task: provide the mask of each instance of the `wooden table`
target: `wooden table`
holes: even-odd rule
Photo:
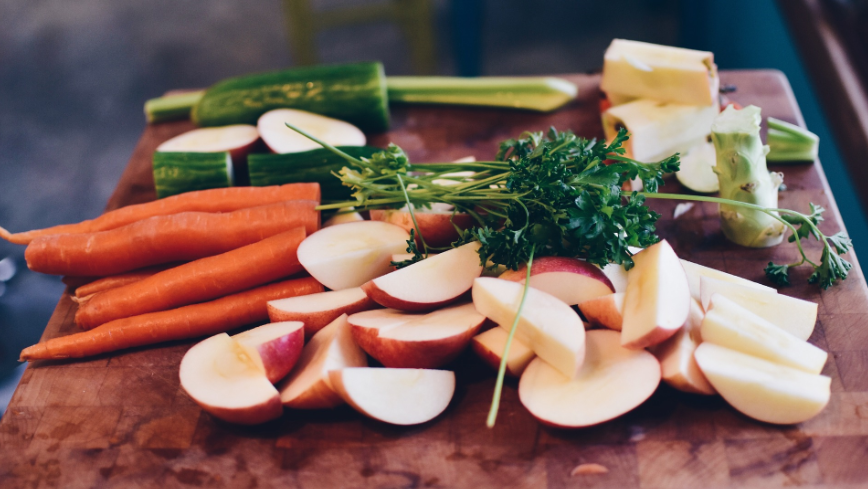
[[[0,487],[20,487],[360,487],[521,487],[704,488],[753,486],[868,487],[868,291],[858,263],[843,284],[823,292],[804,283],[810,270],[796,269],[788,294],[819,302],[819,320],[811,341],[832,353],[823,373],[833,378],[831,403],[819,416],[801,425],[778,427],[746,419],[720,399],[678,393],[663,384],[648,402],[625,416],[597,427],[570,431],[542,427],[519,405],[515,380],[507,383],[497,426],[491,431],[484,424],[495,376],[468,351],[457,360],[458,385],[454,401],[442,416],[420,427],[394,427],[370,420],[345,407],[329,411],[289,411],[279,420],[253,428],[227,425],[202,412],[179,388],[178,364],[192,341],[138,349],[76,362],[39,361],[29,365],[0,425]],[[494,157],[498,142],[527,130],[542,130],[552,125],[589,137],[601,135],[598,111],[597,75],[570,76],[581,87],[578,101],[551,115],[475,108],[394,107],[393,131],[370,138],[373,144],[398,143],[416,161],[448,161],[471,154],[482,159]],[[793,260],[796,250],[791,244],[760,250],[738,248],[722,238],[714,206],[700,205],[673,221],[674,202],[652,201],[651,205],[664,215],[658,229],[682,257],[768,284],[761,271],[769,260]],[[764,115],[801,123],[801,116],[785,77],[774,71],[723,72],[723,82],[739,86],[733,100],[762,107]],[[149,157],[158,143],[192,127],[186,121],[149,127],[143,135],[108,207],[154,199]],[[786,172],[787,191],[781,194],[781,206],[805,210],[809,200],[829,208],[823,230],[829,234],[844,227],[819,163],[773,168]],[[64,293],[42,337],[49,338],[73,332],[74,302]],[[573,467],[588,462],[603,464],[610,471],[604,475],[570,476]]]

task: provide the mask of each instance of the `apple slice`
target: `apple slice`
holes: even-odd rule
[[[509,333],[503,328],[495,327],[474,337],[471,343],[471,347],[480,358],[496,370],[499,370]],[[507,358],[506,373],[515,377],[519,377],[535,355],[529,347],[516,338],[513,338]]]
[[[388,273],[391,269],[391,256],[405,251],[409,234],[401,228],[387,223],[374,221],[360,221],[321,229],[307,237],[299,246],[297,253],[299,261],[305,269],[318,281],[332,290],[337,290],[358,287],[372,279]]]
[[[628,284],[625,292],[622,329],[622,345],[629,348],[643,348],[660,343],[674,334],[687,320],[691,298],[687,278],[680,261],[667,241],[663,240],[637,253],[634,257],[635,266],[628,272]]]
[[[552,426],[567,428],[575,428],[595,425],[617,417],[635,408],[653,394],[659,384],[661,377],[659,363],[653,355],[643,350],[629,350],[621,346],[619,333],[607,330],[593,330],[586,333],[587,352],[584,364],[575,379],[567,377],[540,358],[534,359],[521,376],[518,393],[521,402],[540,422]]]
[[[296,366],[289,376],[279,384],[280,399],[285,406],[298,409],[311,409],[335,407],[343,402],[341,398],[333,389],[329,377],[329,371],[350,367],[360,367],[367,366],[367,357],[353,340],[346,314],[342,315],[314,335],[304,349]]]
[[[715,294],[711,297],[710,308],[702,322],[701,330],[702,340],[776,363],[818,375],[822,370],[828,356],[825,351],[791,334],[720,294]]]
[[[769,423],[780,424],[793,424],[805,421],[815,416],[825,407],[830,398],[831,377],[811,374],[799,370],[774,363],[710,343],[702,343],[696,350],[694,355],[701,370],[712,385],[723,398],[736,409],[749,417]]]
[[[218,418],[228,422],[244,424],[258,424],[280,417],[283,410],[278,392],[267,377],[261,364],[257,363],[249,354],[247,349],[224,333],[220,333],[196,344],[184,356],[180,365],[180,385],[191,398],[206,411]]]
[[[322,148],[319,144],[307,138],[287,127],[285,123],[289,123],[333,146],[363,146],[367,143],[364,133],[353,125],[346,122],[321,115],[295,109],[275,109],[262,114],[258,119],[257,128],[264,142],[275,153],[291,153],[307,151]]]
[[[378,307],[360,288],[356,287],[337,291],[329,291],[303,296],[274,300],[267,303],[268,316],[272,322],[287,321],[299,321],[304,323],[304,337],[308,338],[343,314],[348,315]]]
[[[450,362],[466,347],[485,321],[485,317],[477,312],[472,303],[448,307],[426,314],[401,312],[394,310],[375,310],[354,314],[347,319],[352,327],[352,334],[357,344],[371,356],[387,367],[404,368],[437,368]]]
[[[477,223],[471,215],[464,213],[453,213],[451,206],[443,207],[432,206],[432,209],[413,209],[420,233],[429,247],[446,247],[459,238],[456,227],[465,230],[472,227]],[[370,220],[387,222],[404,228],[408,232],[415,228],[411,213],[406,208],[397,210],[370,210]],[[423,244],[417,235],[416,241],[418,245]]]
[[[627,272],[623,265],[621,265],[614,263],[610,263],[601,268],[602,272],[608,277],[616,293],[620,293],[626,291],[627,279]]]
[[[694,263],[682,259],[681,262],[687,276],[691,294],[694,299],[701,301],[701,296],[700,287],[701,277],[706,277],[726,282],[734,283],[749,287],[766,290],[767,291],[777,293],[775,289],[719,270]]]
[[[245,349],[252,360],[262,368],[270,382],[275,383],[287,375],[296,363],[303,349],[305,336],[303,323],[296,321],[283,321],[263,325],[235,335],[231,337]]]
[[[579,309],[591,325],[604,327],[618,331],[622,330],[623,314],[624,293],[614,293],[587,300],[578,304]]]
[[[564,375],[571,378],[575,376],[582,364],[585,353],[585,331],[582,321],[573,309],[562,301],[551,295],[531,287],[528,292],[514,337],[532,349],[534,353],[546,361]],[[492,278],[483,277],[475,280],[472,291],[474,305],[478,311],[508,331],[514,321],[519,308],[524,290],[524,285],[515,282]]]
[[[338,212],[332,216],[322,224],[322,227],[328,227],[340,224],[363,221],[365,220],[359,212],[353,212],[353,207],[345,208],[338,209]]]
[[[386,307],[408,311],[428,311],[455,301],[470,289],[474,279],[480,276],[482,269],[477,251],[480,246],[480,242],[472,242],[428,258],[365,283],[362,287],[366,294],[378,303]]]
[[[575,305],[581,302],[615,292],[614,287],[608,277],[597,266],[575,258],[548,256],[535,259],[531,271],[531,286],[548,293],[556,297],[569,305]],[[527,268],[524,264],[516,270],[507,270],[499,278],[524,284],[527,274]]]
[[[436,417],[444,411],[452,399],[455,388],[455,375],[452,371],[419,369],[375,368],[346,368],[330,371],[330,380],[333,387],[348,404],[361,413],[373,419],[396,425],[414,425],[424,423]]]
[[[766,290],[718,280],[708,277],[701,277],[700,282],[702,308],[707,311],[710,306],[711,298],[714,294],[720,294],[728,298],[757,315],[783,329],[801,340],[805,341],[811,336],[817,320],[818,310],[818,304],[777,293],[774,289]]]
[[[184,133],[168,140],[159,145],[155,151],[162,152],[199,152],[212,153],[229,152],[233,161],[243,161],[259,139],[259,134],[255,126],[243,124],[218,127],[199,128]]]
[[[715,395],[715,390],[702,373],[695,361],[694,352],[702,340],[700,329],[704,315],[698,300],[691,299],[690,310],[686,323],[670,338],[650,349],[660,362],[663,381],[676,389],[684,392],[708,395]]]

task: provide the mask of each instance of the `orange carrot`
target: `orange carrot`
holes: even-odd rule
[[[158,273],[134,283],[97,293],[82,301],[75,316],[75,322],[84,329],[90,329],[112,320],[165,310],[214,299],[290,276],[303,270],[296,256],[297,248],[306,235],[304,229],[300,227],[219,255],[204,258]]]
[[[111,289],[139,281],[144,278],[150,277],[156,273],[181,265],[179,263],[170,263],[140,269],[120,274],[100,278],[79,286],[75,290],[75,299],[81,300],[81,299],[102,291]]]
[[[259,187],[236,187],[204,190],[185,193],[150,202],[120,208],[106,213],[92,220],[18,233],[12,233],[0,227],[0,238],[16,244],[27,244],[38,236],[57,234],[88,233],[112,229],[154,216],[174,214],[191,211],[202,212],[230,212],[235,210],[289,200],[308,200],[321,201],[319,183],[293,183],[279,186]]]
[[[246,325],[268,320],[266,302],[276,299],[322,292],[324,287],[312,278],[306,277],[267,285],[224,297],[210,302],[191,305],[175,309],[115,320],[94,329],[48,340],[26,348],[21,353],[20,360],[75,358],[168,341],[206,336],[228,331]]]
[[[61,282],[71,289],[74,290],[82,286],[93,282],[102,278],[103,277],[79,276],[65,276],[61,278]]]
[[[319,212],[315,209],[318,202],[309,200],[294,200],[222,213],[184,212],[171,215],[151,217],[119,228],[95,233],[49,235],[34,239],[27,247],[25,255],[29,269],[38,272],[59,275],[102,276],[113,275],[149,266],[176,261],[188,261],[223,253],[302,225],[309,234],[319,229]]]

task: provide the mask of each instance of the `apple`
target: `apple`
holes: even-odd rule
[[[584,301],[578,304],[579,309],[591,325],[604,327],[618,331],[622,330],[623,314],[624,293],[615,293],[598,297]]]
[[[449,209],[438,207],[434,204],[431,209],[413,209],[418,226],[418,230],[429,247],[446,247],[459,238],[456,227],[463,230],[468,229],[476,225],[476,221],[471,215],[464,213],[455,213],[449,205]],[[416,227],[410,213],[406,208],[397,210],[370,210],[370,220],[388,222],[403,228],[408,232]],[[417,235],[416,239],[417,245],[422,246],[421,240]]]
[[[485,321],[485,317],[477,312],[472,303],[443,308],[429,313],[410,313],[393,310],[375,310],[354,314],[347,319],[352,327],[352,334],[357,344],[371,356],[387,367],[404,368],[437,368],[450,362],[466,347]]]
[[[285,321],[301,321],[304,325],[304,336],[308,338],[343,314],[352,314],[378,307],[359,287],[335,291],[331,291],[270,301],[266,304],[269,317],[272,322]]]
[[[701,307],[697,300],[691,298],[690,311],[686,323],[671,337],[665,341],[653,347],[651,351],[661,363],[662,380],[677,390],[690,393],[709,395],[715,394],[715,390],[704,376],[696,363],[693,353],[702,340],[700,329],[704,315]]]
[[[710,306],[711,298],[715,293],[723,295],[759,316],[781,328],[803,341],[810,337],[816,324],[818,312],[818,304],[777,293],[774,289],[765,290],[753,287],[748,287],[735,283],[727,282],[708,277],[700,277],[701,301],[703,308],[707,311]]]
[[[622,264],[611,263],[601,267],[602,271],[609,279],[616,293],[621,293],[626,290],[627,280],[627,271]]]
[[[322,227],[328,227],[340,224],[363,221],[365,220],[359,212],[354,212],[352,207],[344,208],[338,209],[338,212],[333,215],[323,223]]]
[[[367,143],[364,133],[353,125],[346,122],[310,112],[294,109],[281,108],[268,111],[260,116],[257,123],[257,128],[264,142],[275,153],[291,153],[307,151],[322,148],[319,144],[298,133],[285,125],[289,123],[333,146],[363,146]]]
[[[776,292],[775,289],[763,285],[719,270],[694,263],[682,259],[681,262],[687,276],[691,294],[694,299],[701,300],[700,289],[700,285],[701,277],[706,277],[732,283],[740,284],[744,286]]]
[[[477,335],[472,339],[471,346],[474,352],[484,361],[496,370],[499,370],[509,333],[503,328],[496,327]],[[514,337],[507,357],[506,374],[516,377],[519,377],[535,355],[529,347]]]
[[[680,261],[667,241],[663,240],[637,253],[633,258],[635,266],[628,271],[628,282],[624,298],[622,332],[622,345],[629,348],[643,348],[660,343],[674,334],[687,320],[691,299],[687,278]]]
[[[814,374],[820,374],[829,354],[821,349],[794,336],[721,294],[713,294],[710,301],[710,308],[702,322],[701,333],[703,341],[711,343],[786,366]]]
[[[402,228],[387,223],[375,221],[360,221],[324,228],[308,236],[298,247],[297,255],[300,263],[315,279],[330,289],[337,290],[358,287],[372,279],[388,273],[391,269],[391,255],[405,251],[410,235]]]
[[[549,256],[535,259],[531,269],[531,286],[548,293],[556,297],[569,305],[575,305],[586,300],[610,294],[615,292],[614,287],[608,277],[597,266],[575,258]],[[526,280],[527,268],[524,264],[517,270],[507,270],[498,278],[522,283]]]
[[[817,415],[829,402],[831,381],[830,377],[812,374],[765,360],[717,345],[705,342],[698,346],[694,355],[698,365],[711,384],[724,399],[737,410],[750,417],[764,422],[776,424],[791,424],[803,422]]]
[[[179,135],[164,142],[157,147],[156,152],[205,152],[210,153],[229,152],[231,157],[232,161],[244,161],[247,155],[255,145],[260,137],[256,127],[244,124],[217,127],[198,128]]]
[[[270,382],[275,383],[287,375],[291,370],[298,360],[304,345],[305,334],[303,323],[296,321],[282,321],[263,325],[235,335],[231,337],[244,349],[252,360],[262,368]]]
[[[564,375],[570,378],[574,377],[581,367],[585,353],[585,332],[583,324],[577,313],[564,302],[549,294],[531,287],[527,291],[527,295],[514,337],[529,347],[540,357]],[[500,279],[482,277],[475,280],[472,290],[473,303],[478,311],[508,331],[515,320],[525,288],[523,284]]]
[[[266,375],[261,364],[257,363],[249,354],[248,350],[224,332],[197,343],[184,356],[180,365],[180,385],[191,398],[206,411],[218,418],[228,422],[244,424],[258,424],[280,417],[283,410],[278,392]]]
[[[329,372],[331,384],[347,404],[361,413],[373,419],[396,425],[414,425],[427,422],[436,417],[444,411],[452,399],[455,388],[455,375],[452,371],[402,368],[345,368]]]
[[[329,377],[329,371],[343,368],[367,366],[367,357],[353,340],[346,314],[339,317],[316,333],[305,347],[295,368],[279,385],[280,399],[284,406],[299,409],[331,408],[341,404],[344,400],[333,390]]]
[[[566,428],[575,428],[595,425],[617,417],[635,408],[653,394],[661,379],[660,367],[656,357],[644,350],[630,350],[621,346],[619,332],[607,330],[593,330],[587,332],[585,362],[574,379],[564,375],[540,357],[533,360],[521,376],[518,392],[521,403],[541,422],[547,425]]]
[[[428,311],[455,301],[470,289],[474,279],[480,276],[482,269],[477,251],[480,246],[480,242],[472,242],[428,258],[365,283],[362,288],[369,297],[385,307],[408,311]]]

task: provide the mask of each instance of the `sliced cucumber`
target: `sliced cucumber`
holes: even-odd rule
[[[353,125],[343,121],[305,111],[294,109],[276,109],[265,113],[259,119],[257,123],[257,129],[263,140],[272,151],[279,154],[301,152],[322,148],[319,144],[287,127],[285,123],[289,123],[333,146],[365,146],[366,138],[363,132]]]
[[[716,154],[714,144],[704,140],[703,142],[693,146],[682,155],[680,169],[676,174],[678,181],[691,190],[702,193],[711,193],[719,191],[719,184],[718,177],[714,170],[716,163]]]
[[[229,152],[213,153],[181,152],[155,152],[153,158],[153,175],[158,199],[190,191],[229,187],[233,185],[232,168],[232,160]]]

